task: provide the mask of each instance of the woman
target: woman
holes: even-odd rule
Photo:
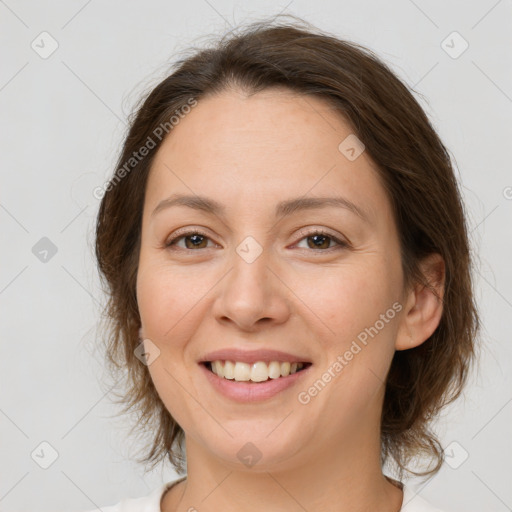
[[[254,25],[180,61],[175,70],[150,93],[134,116],[116,171],[105,189],[98,217],[96,251],[100,270],[109,291],[111,324],[108,353],[112,366],[128,379],[125,403],[139,414],[137,427],[153,436],[142,462],[157,463],[166,457],[183,476],[140,499],[127,499],[103,511],[343,511],[416,512],[437,510],[402,483],[405,471],[432,477],[442,465],[443,450],[429,426],[442,407],[460,395],[474,356],[479,321],[472,290],[470,253],[463,206],[448,153],[408,88],[369,50],[305,26],[268,22]],[[410,469],[412,459],[427,462],[420,472]],[[397,480],[383,473],[385,463],[396,473]]]

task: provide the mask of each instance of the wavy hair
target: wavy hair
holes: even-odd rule
[[[430,424],[442,408],[460,396],[475,357],[479,318],[474,298],[471,255],[464,207],[448,152],[411,91],[372,51],[360,45],[322,32],[301,20],[282,21],[282,17],[250,24],[216,39],[208,46],[196,49],[175,63],[170,74],[148,93],[134,110],[114,174],[104,192],[97,217],[95,249],[100,275],[108,300],[104,313],[107,324],[106,353],[110,372],[125,380],[124,392],[119,397],[125,412],[136,411],[137,418],[134,428],[151,436],[138,462],[157,464],[167,458],[179,473],[184,472],[183,431],[165,407],[154,386],[147,367],[134,355],[141,323],[136,296],[136,286],[145,188],[153,159],[163,140],[154,137],[155,132],[194,99],[198,101],[236,86],[250,94],[274,87],[285,87],[296,92],[321,98],[329,102],[351,126],[377,167],[378,174],[389,198],[400,238],[401,256],[405,287],[419,282],[433,289],[420,271],[419,263],[430,253],[439,253],[445,261],[445,279],[442,317],[436,330],[425,342],[414,348],[395,352],[387,378],[381,421],[381,463],[394,462],[401,479],[404,470],[419,475],[434,475],[442,466],[443,450]],[[414,471],[407,466],[416,457],[430,460],[425,471]],[[144,158],[134,161],[132,156],[147,144],[149,136],[155,144]]]

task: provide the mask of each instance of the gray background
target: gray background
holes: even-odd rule
[[[509,325],[512,313],[511,228],[512,214],[511,131],[512,95],[512,1],[449,1],[263,1],[193,0],[182,3],[166,1],[99,1],[37,2],[0,0],[0,100],[2,133],[0,214],[2,242],[0,273],[1,350],[0,363],[0,511],[85,510],[145,494],[176,475],[167,467],[148,473],[128,459],[139,444],[126,436],[128,421],[118,418],[102,374],[102,354],[96,347],[97,325],[103,300],[92,254],[94,219],[99,203],[91,193],[112,171],[125,128],[126,116],[138,95],[157,83],[178,51],[201,43],[203,36],[225,32],[234,25],[281,12],[295,14],[325,30],[373,48],[412,88],[456,161],[467,207],[474,251],[479,254],[476,284],[483,324],[483,348],[480,373],[473,375],[463,399],[447,410],[436,428],[452,462],[428,483],[408,482],[426,499],[448,511],[512,511],[512,385],[512,348]],[[46,470],[39,466],[51,463],[54,449],[59,456]],[[53,42],[59,47],[48,57]]]

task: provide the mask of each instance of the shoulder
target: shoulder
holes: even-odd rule
[[[410,486],[403,484],[403,502],[401,507],[400,512],[450,512],[435,507],[424,499],[420,495],[415,493]]]
[[[163,484],[155,489],[149,494],[145,496],[137,498],[126,498],[114,505],[108,506],[103,506],[86,512],[161,512],[160,503],[162,498],[166,491],[174,485],[186,478],[187,477],[181,477],[173,481]]]

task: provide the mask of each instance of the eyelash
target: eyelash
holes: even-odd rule
[[[348,243],[339,239],[323,229],[318,229],[310,232],[301,233],[301,238],[297,241],[299,242],[306,238],[318,235],[326,237],[338,244],[338,247],[331,247],[327,249],[310,249],[310,251],[324,253],[334,250],[344,249],[349,247]],[[195,251],[195,249],[186,249],[181,248],[177,249],[172,249],[172,246],[175,245],[178,240],[194,235],[199,235],[209,239],[210,237],[204,232],[198,229],[193,230],[178,234],[164,244],[164,247],[173,250]],[[205,249],[196,249],[200,251]]]

